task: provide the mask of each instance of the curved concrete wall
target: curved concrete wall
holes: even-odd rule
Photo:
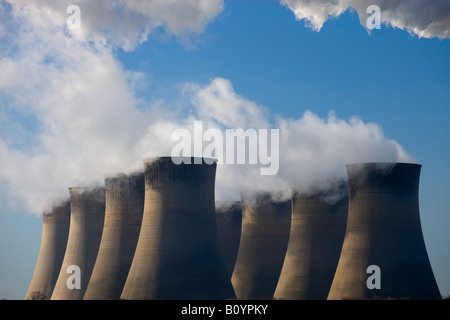
[[[240,243],[238,254],[232,278],[232,282],[238,299],[271,299],[275,291],[282,267],[288,243],[291,218],[291,201],[278,202],[273,200],[271,194],[263,193],[264,194],[241,193],[242,217],[242,227]]]
[[[139,235],[143,212],[145,191],[144,175],[142,172],[128,175],[122,174],[105,178],[105,218],[100,246],[97,257],[87,290],[84,296],[84,300],[112,300],[119,299],[131,265]]]
[[[294,193],[292,200],[292,216],[289,242],[282,270],[274,296],[277,299],[300,300],[326,300],[330,289],[339,259],[345,232],[348,208],[348,196],[346,195],[336,202],[331,203],[325,199],[322,193],[317,193],[309,195]]]
[[[216,164],[174,164],[169,156],[145,161],[145,200],[141,231],[132,264],[120,299],[229,299],[235,296],[227,270],[224,257],[221,251],[215,213],[214,191]]]
[[[68,200],[55,203],[52,205],[51,209],[43,213],[43,222],[41,242],[39,254],[33,276],[25,299],[30,300],[48,300],[51,296],[60,271],[63,260],[69,233],[70,215],[70,203]]]
[[[242,222],[242,213],[240,201],[218,201],[216,204],[216,217],[218,228],[222,251],[224,255],[228,271],[231,279],[239,248]]]
[[[64,258],[58,278],[51,299],[54,300],[81,300],[86,290],[97,255],[100,243],[104,221],[105,213],[105,197],[104,188],[99,187],[97,188],[82,187],[78,188],[70,188],[71,216],[68,240]],[[67,268],[72,265],[77,265],[80,269],[80,289],[69,289],[67,285],[67,279],[72,275],[67,272]]]
[[[365,163],[348,165],[349,205],[348,221],[342,250],[336,273],[327,299],[369,299],[376,298],[385,299],[389,298],[402,299],[440,299],[440,294],[431,267],[423,238],[419,214],[418,191],[421,165],[400,163]],[[367,285],[368,278],[373,274],[371,270],[368,274],[367,269],[371,264],[379,267],[380,289],[375,288],[369,289]]]

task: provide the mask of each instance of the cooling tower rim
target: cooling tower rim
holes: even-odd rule
[[[242,195],[243,196],[253,196],[251,197],[258,196],[267,196],[274,197],[281,196],[284,194],[283,191],[276,191],[258,190],[247,190],[245,191],[240,191],[241,199],[241,200],[235,200],[238,201],[242,201]]]
[[[128,173],[124,172],[116,172],[106,173],[103,175],[105,180],[110,179],[114,179],[129,178],[138,177],[144,175],[144,171],[142,170],[137,170]]]
[[[70,208],[70,198],[68,197],[60,197],[52,199],[47,205],[46,205],[42,211],[42,214],[45,216],[53,215],[53,210],[64,207],[69,206]]]
[[[241,200],[215,200],[215,204],[217,205],[224,204],[240,204],[241,202]]]
[[[241,199],[241,206],[249,205],[253,204],[260,203],[260,201],[270,201],[276,203],[282,203],[287,201],[291,202],[291,197],[286,198],[284,193],[281,191],[264,191],[255,190],[253,191],[240,191]]]
[[[184,159],[190,159],[191,160],[191,164],[196,164],[194,159],[202,159],[202,163],[217,163],[218,159],[206,157],[191,157],[193,156],[185,157],[180,157],[164,156],[161,156],[157,157],[147,157],[142,159],[144,165],[147,165],[157,161],[172,161],[174,158],[179,159],[183,159],[182,161],[184,162]]]
[[[237,207],[240,211],[242,208],[242,204],[240,200],[216,200],[215,203],[215,208],[217,213],[217,211],[226,210],[237,209]]]
[[[74,191],[74,192],[78,191],[82,192],[89,191],[100,191],[105,190],[105,187],[103,186],[79,186],[75,187],[68,187],[69,191]]]
[[[349,168],[358,166],[365,167],[363,166],[380,165],[390,165],[395,166],[393,165],[407,166],[411,166],[422,167],[422,164],[410,162],[361,162],[359,163],[352,163],[346,164],[346,167]]]

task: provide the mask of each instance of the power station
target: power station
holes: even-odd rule
[[[57,203],[43,213],[42,239],[36,266],[25,299],[80,300],[182,300],[269,299],[286,300],[401,299],[441,299],[425,246],[420,219],[418,194],[421,165],[405,163],[360,163],[347,165],[347,181],[338,183],[338,197],[329,197],[331,190],[336,190],[334,182],[330,181],[329,190],[301,193],[294,190],[290,199],[281,199],[276,192],[242,192],[240,201],[222,202],[215,200],[216,163],[203,158],[184,158],[180,163],[167,156],[144,160],[144,172],[113,175],[105,178],[105,186],[70,188],[70,200]]]
[[[339,259],[345,232],[348,208],[348,198],[344,182],[338,184],[343,187],[337,189],[337,196],[328,199],[326,191],[315,192],[311,194],[301,194],[294,192],[292,198],[292,219],[288,246],[282,270],[275,293],[275,299],[299,300],[326,300],[330,289]]]
[[[241,194],[242,214],[242,226],[239,250],[232,276],[232,283],[236,293],[237,299],[271,299],[274,294],[283,264],[286,251],[288,244],[291,221],[291,201],[279,201],[275,199],[273,194],[267,193],[259,193],[245,192]]]
[[[144,177],[144,173],[134,173],[129,175],[123,174],[119,174],[105,178],[105,217],[101,241],[98,253],[94,267],[84,298],[86,300],[115,300],[119,299],[130,268],[139,236],[144,206],[145,186]]]
[[[151,299],[160,300],[209,299],[214,300],[235,298],[220,242],[215,214],[215,183],[216,163],[211,164],[205,163],[205,159],[194,158],[190,159],[192,164],[183,163],[176,165],[170,156],[144,160],[145,190],[145,203],[140,234],[131,267],[120,299]]]
[[[105,214],[105,192],[104,187],[77,187],[75,188],[70,188],[70,209],[71,207],[69,233],[64,257],[58,278],[50,300],[82,300],[87,288],[91,274],[97,255],[101,239]]]
[[[216,217],[221,245],[228,271],[231,279],[238,253],[241,233],[242,210],[240,201],[216,201]]]
[[[349,204],[348,219],[344,241],[338,265],[329,294],[328,299],[441,299],[427,253],[420,223],[418,194],[421,165],[402,163],[361,163],[347,165],[349,193]]]
[[[51,296],[60,271],[64,256],[69,232],[70,216],[70,200],[53,202],[50,209],[43,212],[43,223],[40,250],[33,276],[26,296],[26,300],[49,300]]]

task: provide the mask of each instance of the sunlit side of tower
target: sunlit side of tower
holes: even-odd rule
[[[236,293],[237,299],[270,299],[273,297],[283,264],[288,243],[291,218],[291,201],[280,201],[274,200],[273,195],[269,193],[241,193],[242,217],[242,226],[240,244],[237,258],[232,276],[232,283]]]
[[[105,193],[103,187],[77,187],[79,188],[69,188],[70,194],[71,212],[69,234],[64,258],[58,278],[51,299],[54,300],[82,300],[86,290],[97,255],[100,243],[104,221],[105,213]],[[77,283],[77,279],[69,278],[72,276],[76,277],[76,271],[74,271],[68,266],[78,266],[80,271],[79,278],[80,288],[72,288],[67,282]]]
[[[60,271],[61,265],[63,261],[65,251],[69,232],[70,216],[70,202],[68,201],[59,201],[52,204],[50,209],[43,212],[43,222],[41,242],[39,254],[33,276],[25,299],[30,300],[48,300],[51,296]]]
[[[294,191],[292,199],[292,217],[289,242],[281,274],[277,286],[275,294],[275,299],[302,300],[326,300],[337,267],[344,238],[348,207],[348,199],[345,182],[340,189],[345,189],[337,199],[328,199],[325,192],[315,192],[311,194],[300,194]]]
[[[138,239],[143,213],[145,190],[144,177],[144,173],[134,173],[129,175],[121,174],[107,177],[105,180],[105,218],[100,246],[97,257],[87,290],[84,296],[84,300],[114,300],[119,299],[131,265]]]
[[[168,300],[181,299],[229,299],[235,297],[220,244],[215,214],[215,200],[214,193],[216,164],[207,164],[200,158],[185,158],[191,160],[191,164],[175,164],[170,157],[145,160],[145,202],[140,235],[130,270],[120,299],[164,299]],[[199,159],[202,164],[195,164]]]

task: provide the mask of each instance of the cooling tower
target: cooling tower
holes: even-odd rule
[[[292,198],[292,217],[289,241],[285,259],[274,297],[278,299],[297,300],[326,300],[330,289],[339,259],[345,233],[348,208],[348,198],[345,182],[343,190],[344,194],[339,199],[327,199],[326,194],[319,192],[308,194],[301,194],[294,192]]]
[[[216,204],[216,218],[222,250],[224,255],[228,271],[231,279],[238,252],[241,232],[242,213],[240,201],[218,201]]]
[[[39,254],[34,272],[26,297],[27,300],[48,300],[51,296],[60,271],[61,265],[63,261],[65,251],[69,232],[70,214],[70,203],[68,200],[53,203],[51,208],[43,212],[43,222],[41,244]]]
[[[105,178],[105,218],[102,237],[97,257],[87,289],[83,299],[87,300],[114,300],[119,299],[128,274],[138,240],[143,212],[145,191],[144,176],[143,172],[129,175],[122,174]]]
[[[71,212],[69,234],[64,258],[58,278],[51,299],[54,300],[82,300],[87,287],[99,248],[105,216],[105,195],[104,188],[99,188],[80,187],[78,188],[70,188],[70,194]],[[69,286],[69,282],[75,285],[80,284],[80,288]],[[79,273],[71,267],[75,266],[79,268]]]
[[[215,217],[215,199],[214,195],[216,164],[207,164],[196,158],[189,158],[192,164],[174,164],[169,156],[144,161],[145,171],[145,201],[141,229],[133,261],[120,299],[165,299],[169,300],[210,299],[227,299],[235,297],[223,255],[221,251],[217,225]],[[193,164],[199,160],[202,164]]]
[[[347,226],[340,258],[334,279],[327,299],[441,299],[440,295],[428,257],[422,232],[419,214],[418,191],[421,165],[400,163],[365,163],[347,165],[349,192],[349,209]]]
[[[241,193],[242,215],[242,225],[241,236],[238,254],[234,270],[232,276],[232,283],[236,293],[237,299],[272,299],[283,264],[288,243],[291,218],[291,201],[284,201],[280,202],[273,200],[272,195],[265,193],[257,194]]]

